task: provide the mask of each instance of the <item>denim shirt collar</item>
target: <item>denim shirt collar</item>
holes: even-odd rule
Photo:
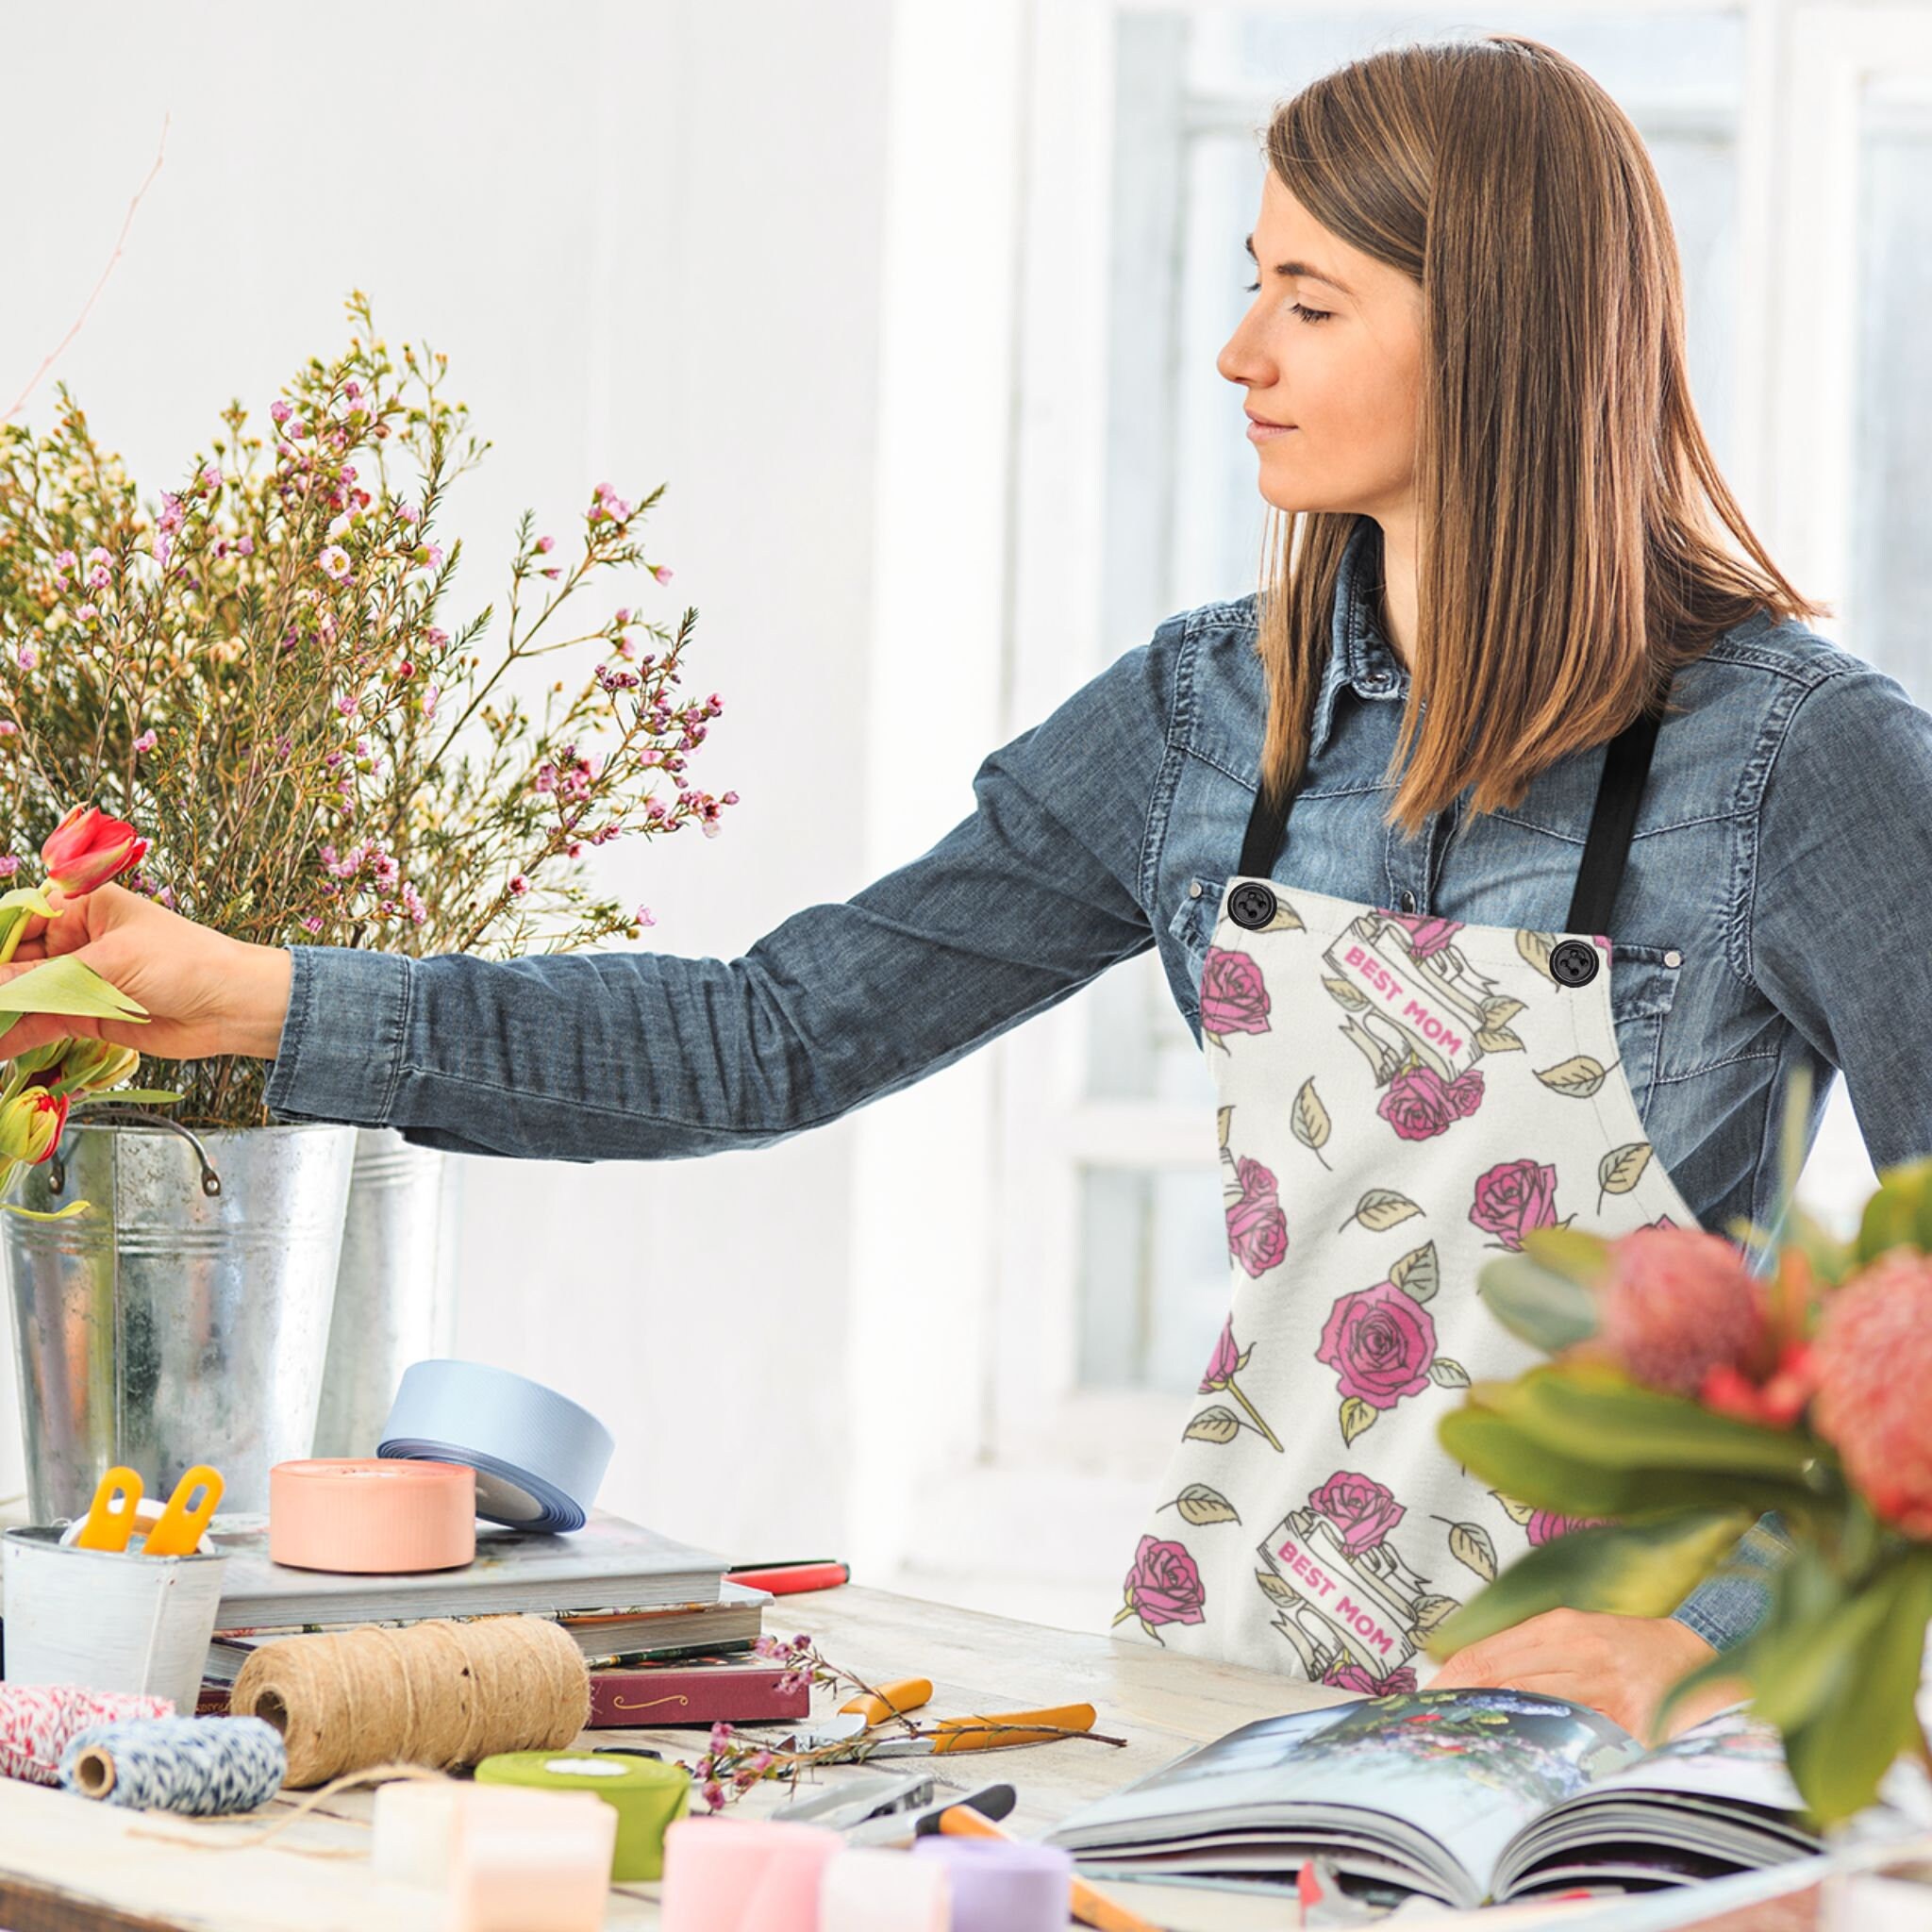
[[[1379,549],[1379,529],[1371,518],[1362,516],[1347,545],[1338,573],[1330,651],[1310,713],[1308,756],[1312,758],[1323,751],[1334,730],[1336,700],[1344,686],[1365,700],[1403,699],[1408,690],[1409,673],[1386,640],[1375,611],[1374,576],[1368,553]]]

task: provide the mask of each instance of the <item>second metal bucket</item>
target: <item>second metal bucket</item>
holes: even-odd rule
[[[70,1125],[53,1159],[25,1169],[10,1198],[45,1212],[85,1198],[91,1211],[58,1223],[1,1216],[14,1332],[30,1510],[40,1524],[85,1513],[101,1473],[117,1462],[135,1468],[151,1492],[168,1492],[190,1465],[210,1461],[225,1477],[225,1510],[266,1511],[270,1466],[309,1455],[320,1396],[356,1134],[351,1126],[291,1124],[200,1132],[154,1124]]]

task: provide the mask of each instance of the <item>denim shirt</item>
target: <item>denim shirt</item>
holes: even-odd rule
[[[1235,870],[1257,777],[1266,703],[1253,595],[1175,615],[977,769],[974,811],[924,854],[844,901],[804,908],[731,961],[625,952],[487,961],[294,946],[291,1002],[267,1097],[281,1117],[395,1126],[409,1140],[443,1149],[547,1158],[673,1158],[775,1142],[911,1084],[1069,996],[1111,965],[1156,947],[1180,1015],[1199,1041],[1198,980],[1221,884]],[[1611,1001],[1623,1064],[1655,1150],[1707,1228],[1727,1233],[1736,1215],[1764,1222],[1775,1191],[1779,1093],[1796,1064],[1813,1069],[1813,1131],[1834,1068],[1843,1072],[1871,1158],[1881,1166],[1932,1151],[1932,1057],[1912,1046],[1917,1018],[1932,1011],[1932,953],[1917,930],[1932,872],[1932,721],[1894,680],[1801,625],[1757,613],[1678,674],[1659,735],[1614,916]],[[1329,659],[1312,708],[1309,767],[1274,876],[1305,890],[1474,924],[1562,929],[1603,760],[1598,746],[1543,771],[1514,808],[1465,820],[1461,799],[1409,841],[1382,820],[1393,788],[1384,776],[1409,682],[1359,589],[1365,520],[1339,575]],[[1722,1650],[1749,1633],[1766,1603],[1758,1576],[1785,1544],[1769,1516],[1740,1545],[1736,1571],[1702,1584],[1675,1614]]]

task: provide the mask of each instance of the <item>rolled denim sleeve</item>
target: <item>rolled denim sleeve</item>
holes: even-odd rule
[[[1843,1074],[1870,1159],[1879,1168],[1932,1152],[1932,1060],[1898,1016],[1924,1011],[1932,1001],[1932,956],[1919,928],[1932,875],[1932,720],[1889,675],[1857,664],[1818,680],[1791,707],[1775,744],[1755,824],[1743,924],[1749,976],[1819,1060]],[[1751,1634],[1769,1607],[1769,1579],[1791,1543],[1774,1513],[1749,1530],[1723,1571],[1690,1595],[1674,1614],[1722,1651]]]
[[[973,780],[975,808],[929,850],[842,903],[814,905],[793,915],[734,960],[611,951],[489,961],[455,955],[417,958],[294,945],[291,1003],[266,1096],[279,1117],[394,1126],[413,1141],[458,1151],[542,1158],[674,1158],[767,1144],[831,1121],[947,1065],[1154,942],[1139,893],[1156,790],[1166,754],[1178,620],[1088,682],[1046,720],[986,758]]]

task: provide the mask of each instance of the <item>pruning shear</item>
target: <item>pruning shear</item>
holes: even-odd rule
[[[874,1728],[927,1703],[934,1692],[929,1679],[898,1680],[847,1701],[829,1722],[797,1730],[777,1748],[814,1753],[848,1744],[858,1757],[940,1755],[1051,1741],[1060,1736],[1091,1730],[1097,1715],[1091,1704],[946,1719],[930,1731],[872,1737]]]
[[[158,1515],[147,1526],[140,1554],[158,1556],[183,1556],[194,1553],[223,1494],[224,1479],[211,1466],[201,1464],[189,1468]],[[142,1523],[142,1478],[126,1465],[108,1469],[98,1485],[86,1518],[74,1541],[80,1549],[123,1553]]]

